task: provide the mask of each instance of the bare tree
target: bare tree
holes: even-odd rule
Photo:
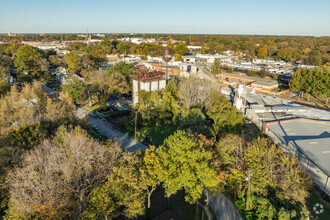
[[[179,86],[178,95],[182,105],[188,110],[195,105],[199,105],[199,106],[203,107],[210,97],[210,93],[213,89],[213,86],[211,82],[197,78],[184,78],[179,84]]]
[[[23,216],[29,215],[36,216],[43,218],[54,218],[54,216],[65,216],[74,219],[81,218],[83,213],[87,206],[90,195],[96,187],[106,180],[111,171],[113,166],[121,152],[118,143],[112,142],[104,145],[93,139],[88,137],[82,129],[78,128],[69,132],[61,127],[56,137],[52,140],[48,139],[38,146],[26,154],[20,167],[16,167],[13,171],[9,172],[7,181],[9,187],[11,208]]]

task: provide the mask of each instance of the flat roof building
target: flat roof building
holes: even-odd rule
[[[305,171],[309,173],[316,184],[330,197],[330,121],[295,118],[297,119],[282,120],[270,122],[264,122],[263,129],[265,134],[266,134],[278,145],[285,151],[291,155],[296,155],[300,163],[305,170]]]

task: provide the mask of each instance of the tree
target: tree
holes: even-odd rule
[[[105,74],[96,72],[90,72],[90,74],[88,77],[90,84],[91,82],[91,86],[88,91],[88,93],[91,100],[91,96],[96,96],[99,104],[102,105],[106,105],[106,104],[108,100],[111,95],[116,96],[122,95],[124,94],[128,94],[131,90],[130,86],[126,77],[120,73],[116,72],[110,75]]]
[[[222,165],[230,167],[237,169],[243,169],[244,165],[244,145],[242,137],[239,136],[234,134],[230,134],[220,139],[218,143],[216,144],[215,151],[218,157],[218,158]]]
[[[59,66],[60,64],[60,60],[58,55],[50,55],[48,59],[51,65],[55,66]]]
[[[12,87],[10,92],[5,95],[0,101],[0,135],[4,135],[16,128],[23,128],[38,124],[42,121],[52,121],[60,119],[67,117],[72,118],[75,111],[75,107],[72,101],[69,97],[64,96],[61,101],[54,101],[47,96],[47,94],[39,83],[35,82],[31,84],[24,84],[21,90],[15,87]]]
[[[116,48],[117,48],[117,51],[121,54],[127,54],[128,50],[129,52],[130,45],[129,43],[121,42],[119,42]]]
[[[267,57],[268,51],[268,46],[264,46],[262,47],[261,47],[258,49],[258,53],[257,54],[258,58],[265,59]]]
[[[290,90],[294,92],[298,91],[302,91],[306,93],[311,94],[315,96],[324,96],[329,97],[330,95],[330,86],[329,88],[330,77],[329,68],[322,66],[321,68],[307,69],[297,69],[293,75],[292,79],[289,84],[290,88]]]
[[[63,126],[58,132],[54,139],[48,139],[25,155],[21,166],[9,172],[7,181],[10,193],[10,209],[15,211],[23,218],[28,216],[39,218],[69,218],[76,219],[81,218],[87,206],[90,197],[95,188],[105,181],[107,177],[110,173],[117,158],[121,152],[118,144],[114,142],[110,142],[104,145],[87,136],[83,129],[77,128],[68,132]]]
[[[316,66],[318,66],[322,64],[322,53],[318,50],[313,50],[310,54],[308,60],[308,64]]]
[[[208,123],[207,122],[206,117],[203,113],[201,109],[197,108],[194,108],[184,112],[183,113],[180,120],[180,127],[183,129],[189,129],[189,130],[199,134],[205,134],[209,133],[207,127]]]
[[[187,44],[181,43],[177,44],[174,48],[174,52],[178,54],[183,55],[189,52],[189,50],[186,45]]]
[[[212,74],[216,75],[217,74],[221,71],[221,63],[220,59],[216,58],[218,59],[215,59],[213,64],[212,65],[212,71],[211,69]]]
[[[41,76],[42,72],[46,70],[48,66],[48,64],[45,59],[42,58],[42,54],[35,48],[31,46],[27,45],[22,45],[14,55],[14,65],[16,69],[17,72],[21,74],[26,74],[39,77]]]
[[[66,83],[61,86],[64,92],[68,93],[70,96],[74,101],[81,100],[82,97],[84,93],[84,82],[80,80],[73,76],[66,79]]]
[[[67,67],[68,72],[71,73],[80,73],[83,67],[82,63],[82,59],[78,52],[72,52],[65,54],[65,57],[63,59],[63,60]]]
[[[125,152],[118,166],[114,167],[113,171],[109,178],[109,189],[113,196],[116,200],[119,207],[123,207],[122,213],[129,218],[135,218],[140,215],[144,215],[145,208],[144,204],[146,199],[146,186],[142,180],[141,182],[141,174],[139,170],[141,165],[140,161],[137,155],[133,154],[134,153]]]
[[[123,75],[129,80],[133,75],[133,67],[135,67],[131,64],[127,64],[124,62],[120,62],[116,64],[115,65],[108,68],[107,69],[107,75],[109,76],[116,73],[119,73]]]
[[[212,157],[212,153],[204,148],[202,142],[197,140],[191,135],[187,134],[183,131],[178,130],[176,133],[170,136],[164,141],[163,145],[158,148],[157,151],[159,157],[164,171],[160,173],[160,179],[163,184],[167,198],[181,189],[184,188],[186,193],[185,200],[191,204],[195,203],[201,197],[203,190],[211,189],[217,187],[219,183],[219,178],[211,162]]]
[[[162,167],[158,155],[157,155],[155,146],[150,146],[150,148],[146,150],[144,154],[142,155],[143,157],[142,165],[140,169],[141,174],[141,178],[144,183],[147,187],[147,207],[150,208],[151,204],[151,196],[154,191],[158,185],[160,185],[159,173],[163,172],[162,171]]]
[[[203,106],[205,102],[209,95],[209,94],[213,87],[212,87],[211,83],[206,81],[195,78],[184,78],[186,79],[182,79],[178,86],[178,98],[181,103],[185,108],[187,110],[191,109],[194,106],[199,106],[197,105]]]
[[[224,97],[219,93],[215,91],[214,91],[210,94],[209,99],[210,101],[206,107],[206,113],[213,121],[214,125],[213,125],[215,133],[215,134],[219,134],[219,132],[231,132],[235,133],[236,132],[240,132],[244,124],[244,119],[241,113],[239,113],[236,109],[232,107],[230,102]]]
[[[181,55],[177,53],[176,55],[175,53],[175,61],[182,61],[182,59]]]
[[[0,98],[4,96],[6,93],[10,91],[10,85],[9,80],[10,76],[9,72],[5,67],[1,66],[0,67]],[[0,58],[1,60],[1,56]]]

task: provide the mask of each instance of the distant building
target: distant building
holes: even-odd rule
[[[202,46],[187,46],[188,49],[192,51],[197,50],[201,50],[202,48]]]
[[[244,84],[244,87],[254,90],[256,92],[268,94],[272,94],[272,90],[277,88],[281,85],[275,80],[265,78],[253,77],[244,75],[227,73],[222,73],[217,75],[217,76],[221,81],[223,83],[227,85],[235,85]]]
[[[217,54],[213,55],[207,54],[197,54],[196,57],[198,59],[204,61],[208,63],[214,63],[215,58],[216,59],[218,59],[223,63],[229,63],[233,61],[231,60],[235,57],[225,55],[221,55]]]
[[[196,61],[196,57],[192,56],[183,56],[182,58],[184,63],[195,63]]]
[[[180,72],[180,76],[183,77],[188,78],[193,77],[197,75],[199,71],[199,68],[194,64],[185,63],[181,63],[180,65],[179,63]]]
[[[301,68],[312,69],[316,68],[319,66],[305,65],[298,65],[297,68]]]

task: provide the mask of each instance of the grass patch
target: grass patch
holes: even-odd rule
[[[138,129],[137,135],[137,139],[145,143],[152,144],[157,146],[161,145],[166,138],[171,135],[178,129],[179,125],[177,124],[170,124],[170,125],[154,127],[145,127]]]
[[[100,108],[101,107],[98,103],[94,103],[96,104],[92,105],[92,107],[89,106],[89,104],[86,105],[82,108],[89,111],[94,111]]]
[[[323,220],[327,220],[330,219],[330,203],[321,198],[320,192],[315,189],[311,192],[309,199],[308,197],[307,201],[307,205],[308,205],[310,211],[310,215],[311,215],[313,219]],[[314,208],[316,204],[321,204],[323,207],[323,212],[318,214],[318,213],[315,212],[313,208]],[[318,209],[316,210],[321,210],[317,207]]]

